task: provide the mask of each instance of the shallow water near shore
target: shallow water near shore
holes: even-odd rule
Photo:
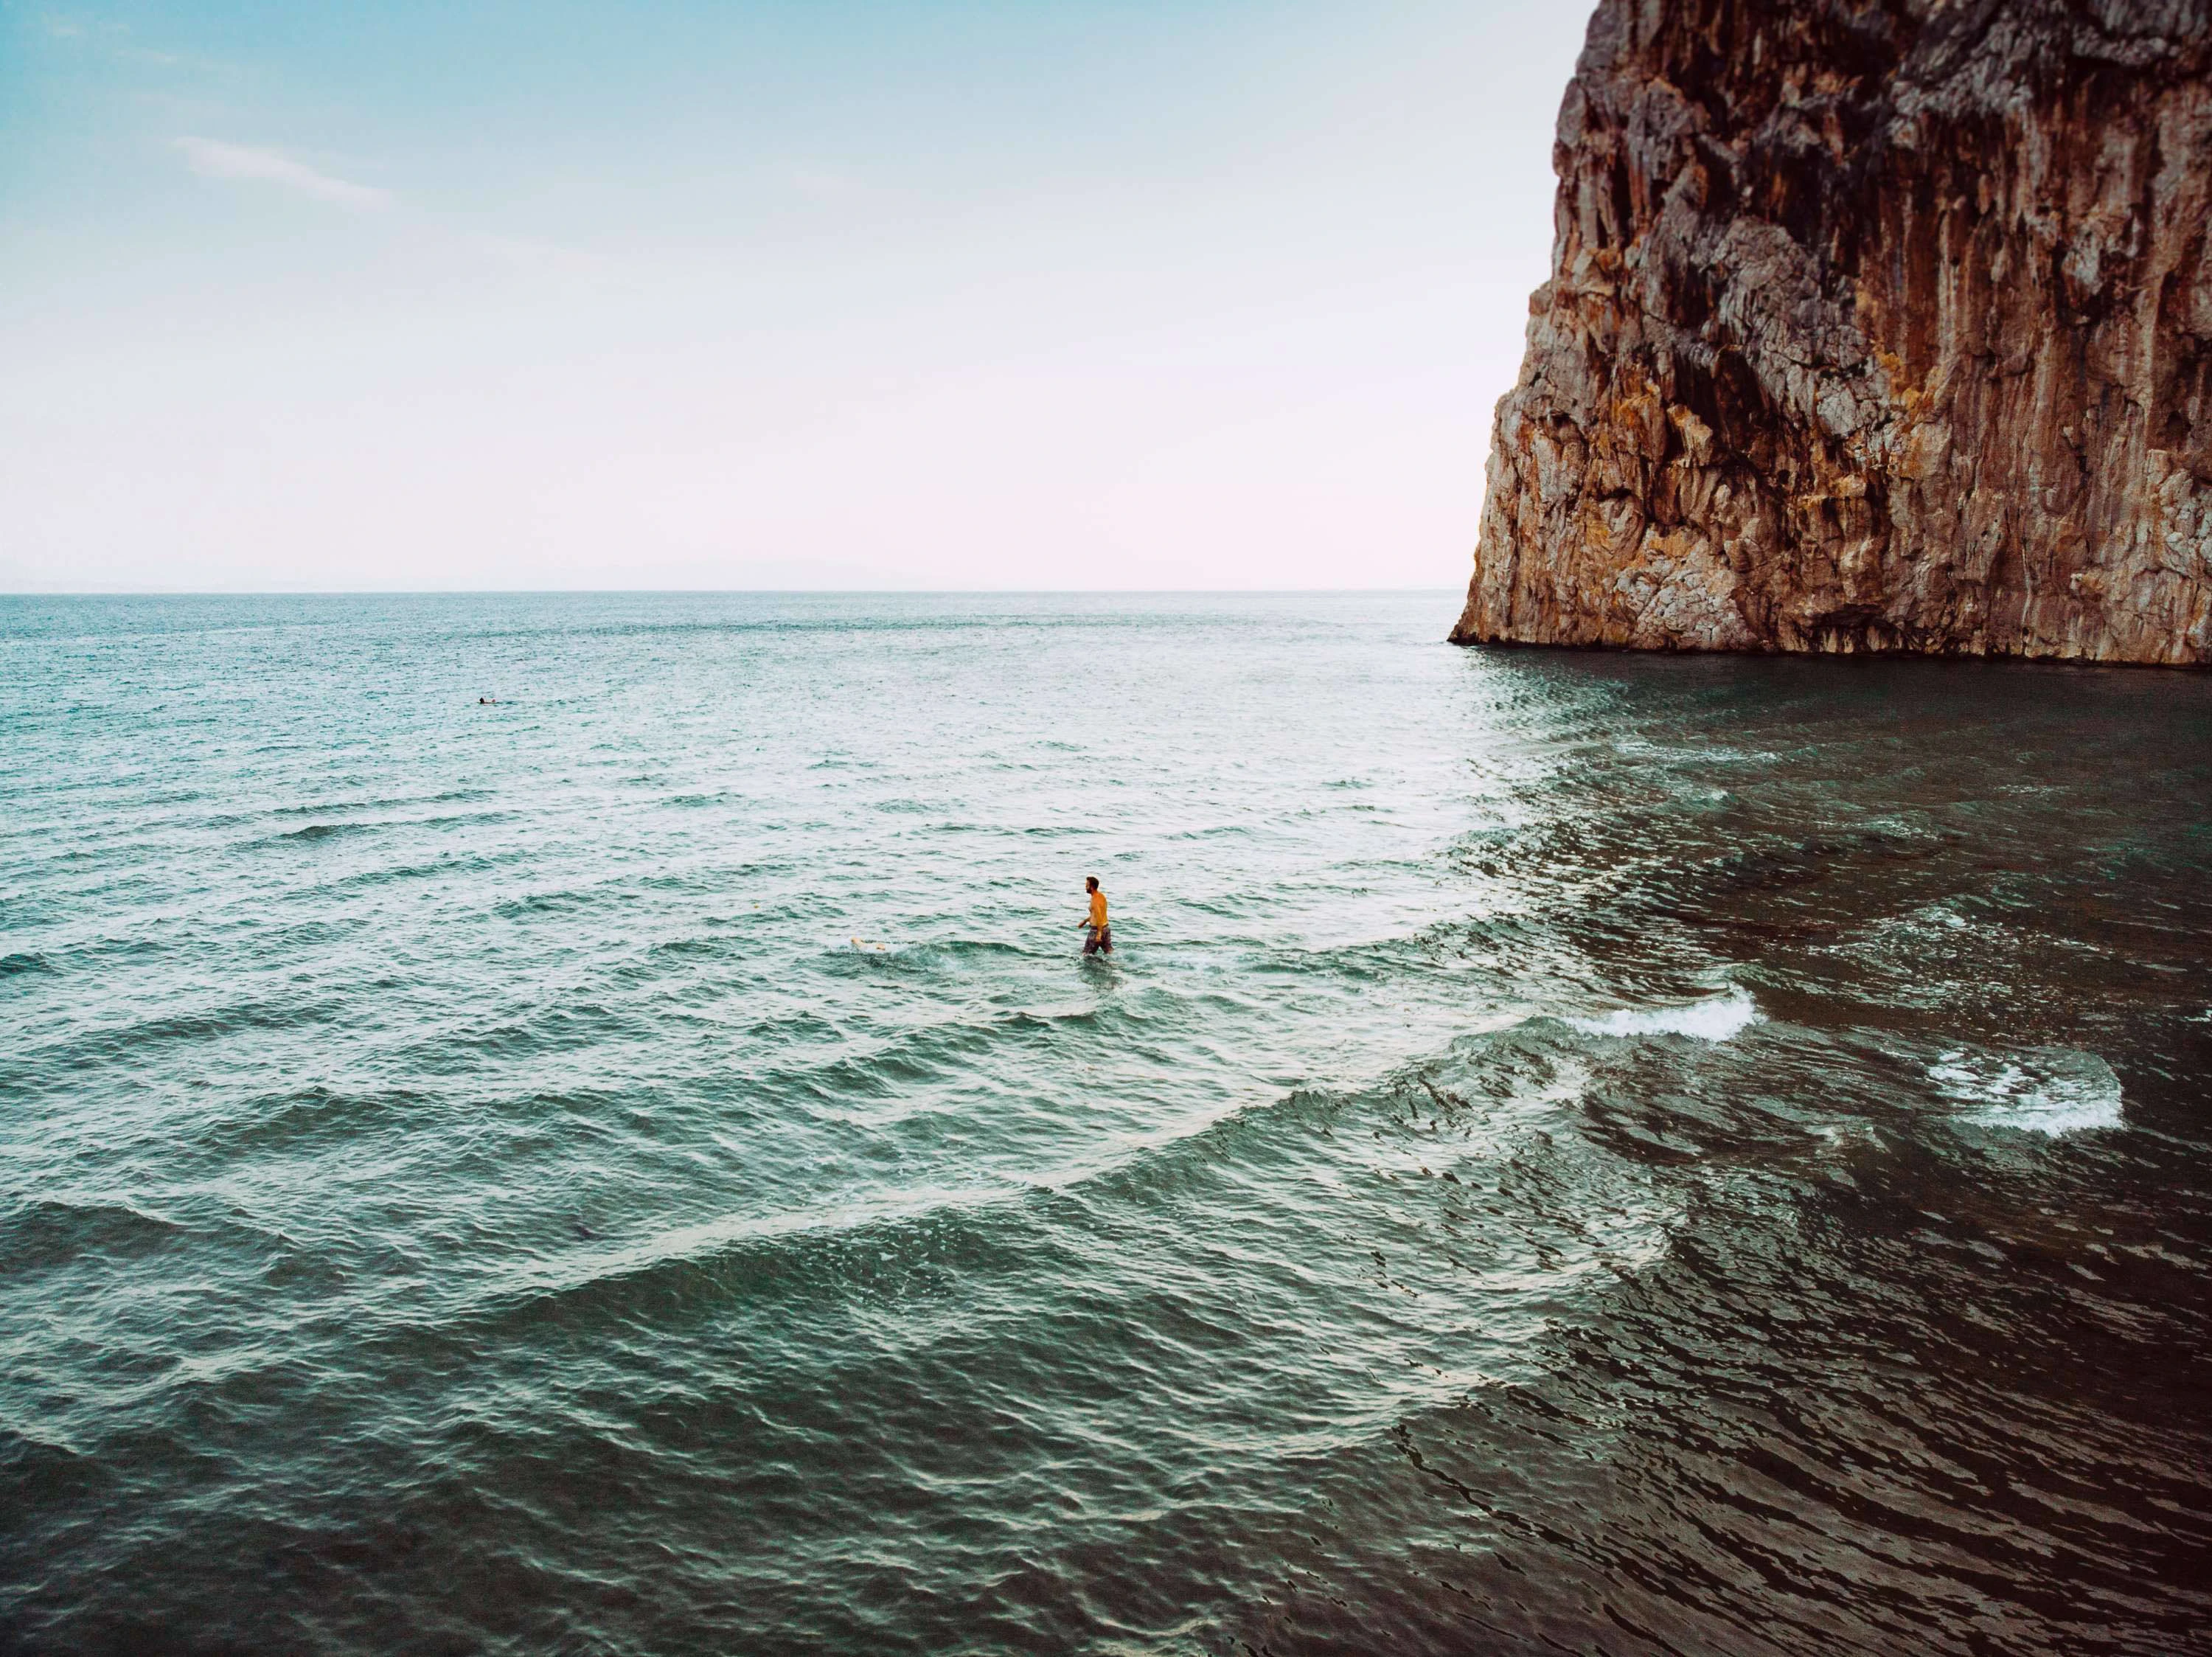
[[[2176,1652],[2204,1649],[2212,1600],[2212,678],[1972,663],[1656,658],[1450,649],[1453,594],[1294,596],[0,599],[0,1648],[43,1652]],[[1116,955],[1079,957],[1085,874],[1110,894]]]

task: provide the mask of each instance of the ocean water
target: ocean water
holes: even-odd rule
[[[42,1653],[2174,1653],[2212,1650],[2212,678],[2042,667],[1468,652],[1443,645],[1452,594],[1220,598],[611,596],[0,600],[0,1648]],[[1117,953],[1080,958],[1083,876],[1110,894]]]

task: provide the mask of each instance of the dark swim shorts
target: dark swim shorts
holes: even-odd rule
[[[1083,952],[1086,955],[1101,953],[1113,953],[1109,927],[1091,929]]]

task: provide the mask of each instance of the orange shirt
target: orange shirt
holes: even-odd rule
[[[1098,929],[1105,929],[1108,924],[1108,911],[1107,901],[1103,891],[1093,891],[1090,896],[1089,924]]]

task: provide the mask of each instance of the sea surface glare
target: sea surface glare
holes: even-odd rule
[[[2212,1652],[2212,676],[2003,666],[1467,652],[1441,643],[1455,596],[0,599],[0,1648],[30,1653],[2053,1654]],[[1087,874],[1112,900],[1115,957],[1079,957]]]

